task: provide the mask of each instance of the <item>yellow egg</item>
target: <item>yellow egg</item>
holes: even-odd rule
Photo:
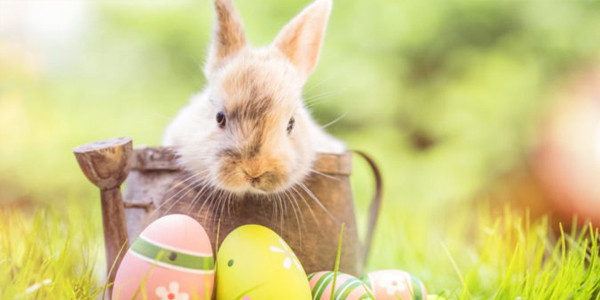
[[[259,225],[245,225],[235,229],[225,239],[220,247],[217,256],[217,299],[222,300],[279,300],[283,299],[290,300],[311,300],[311,292],[306,274],[296,256],[288,245],[274,231]]]

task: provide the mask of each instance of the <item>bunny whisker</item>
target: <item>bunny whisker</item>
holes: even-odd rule
[[[279,224],[281,232],[283,232],[283,228],[285,213],[286,213],[285,209],[284,204],[281,200],[280,198],[278,199],[277,200],[278,206],[280,207]]]
[[[230,215],[229,207],[230,208],[231,193],[227,191],[224,191],[226,196],[222,199],[224,199],[223,210],[223,215],[229,217]]]
[[[348,114],[346,112],[342,114],[338,117],[330,122],[326,124],[321,126],[321,128],[325,129],[326,128],[338,122],[342,119]]]
[[[299,223],[300,221],[299,227],[301,226],[305,226],[305,222],[303,216],[302,211],[299,205],[298,200],[292,193],[291,190],[286,190],[285,195],[290,199],[293,204],[294,210],[297,211],[297,218],[299,218]]]
[[[274,201],[273,200],[270,194],[268,194],[267,197],[267,201],[269,201],[272,205],[273,217],[275,220],[278,213],[278,207]]]
[[[193,200],[191,205],[190,208],[194,209],[195,206],[197,201],[199,201],[204,194],[205,190],[210,186],[209,184],[205,183],[197,193]],[[198,213],[202,214],[202,210],[201,207],[198,211]],[[203,203],[205,203],[204,201]]]
[[[214,222],[216,222],[218,221],[216,217],[215,216],[213,208],[212,208],[215,201],[213,197],[214,196],[218,193],[218,190],[216,189],[212,189],[208,195],[204,200],[203,205],[202,203],[201,210],[204,206],[204,205],[208,204],[206,208],[209,215],[210,215],[216,218],[212,221]]]
[[[216,189],[211,186],[207,185],[208,190],[207,191],[209,194],[203,199],[202,204],[199,209],[198,211],[201,212],[206,204],[207,204],[208,202],[209,206],[207,206],[207,212],[210,216],[211,212],[210,207],[211,198],[214,193]]]
[[[341,91],[327,91],[329,92],[324,92],[320,94],[314,95],[311,96],[303,100],[307,108],[309,108],[321,103],[332,100],[332,96],[336,96],[341,94]]]
[[[171,200],[172,200],[182,194],[184,195],[188,193],[193,189],[195,185],[203,181],[204,179],[205,178],[201,178],[195,180],[190,184],[186,186],[172,195],[168,198],[162,201],[158,207],[156,208],[155,212],[158,212],[162,210],[165,206],[165,205],[170,204]],[[167,212],[174,206],[172,205],[171,205]],[[179,185],[181,184],[180,182]],[[169,189],[172,190],[174,189]],[[177,202],[176,200],[175,203]]]
[[[279,219],[279,231],[282,232],[283,230],[282,224],[282,220],[283,210],[281,204],[278,200],[277,198],[271,196],[271,195],[268,197],[272,197],[272,200],[274,203],[278,208],[279,213],[275,217],[276,220]]]
[[[334,180],[339,181],[339,178],[337,178],[333,176],[323,173],[313,169],[311,169],[310,172],[327,178],[330,179]]]
[[[304,197],[301,192],[296,189],[296,187],[292,187],[292,189],[291,190],[298,195],[308,209],[316,224],[320,227],[320,222],[311,206],[308,202]]]
[[[219,189],[218,193],[217,193],[216,197],[213,201],[215,205],[214,209],[215,215],[217,212],[219,217],[214,219],[215,224],[217,224],[220,218],[221,220],[222,216],[222,205],[224,200],[224,195],[226,192],[226,191]]]
[[[337,222],[337,220],[331,213],[322,203],[310,190],[305,184],[301,183],[300,182],[300,187],[323,209],[330,217],[333,220]]]
[[[275,222],[277,219],[281,220],[281,218],[279,217],[282,213],[282,212],[280,208],[279,203],[270,193],[268,196],[268,197],[271,201],[272,202],[276,212],[274,215]],[[281,231],[281,222],[279,222],[279,227]]]
[[[191,184],[187,187],[181,190],[162,203],[161,204],[161,208],[165,205],[170,204],[168,208],[164,211],[167,213],[171,212],[173,208],[175,208],[178,203],[188,195],[188,194],[196,189],[204,183],[204,179],[199,179]],[[177,198],[173,198],[176,197],[177,195]]]
[[[289,201],[296,220],[296,223],[300,241],[302,244],[302,228],[299,216],[298,217],[298,212],[296,209],[297,202],[296,201],[292,196],[290,199],[290,195],[288,190],[286,190],[283,194],[283,195],[286,199],[286,201]]]
[[[281,198],[279,193],[275,193],[277,194],[273,194],[274,199],[276,199],[278,203],[283,203],[282,198]],[[282,219],[284,219],[280,217],[280,228],[281,232],[283,232]],[[282,212],[286,210],[283,209],[283,205],[281,205],[282,209]],[[283,216],[283,213],[282,214]]]
[[[209,170],[205,170],[200,172],[192,174],[182,180],[173,186],[168,189],[165,193],[166,194],[167,194],[183,184],[187,183],[193,179],[199,176],[204,176],[208,174]]]
[[[304,94],[307,94],[326,83],[327,83],[336,78],[340,74],[331,73],[333,74],[329,74],[326,78],[320,80],[319,82],[311,84],[311,85],[304,89]]]
[[[312,100],[318,99],[319,101],[322,100],[329,100],[332,95],[340,94],[343,91],[339,90],[331,90],[317,94],[313,95],[304,99],[305,101],[305,103],[310,103],[314,101]]]
[[[227,212],[228,216],[231,216],[231,202],[235,201],[234,200],[235,195],[232,193],[228,193],[227,206]]]
[[[278,197],[282,207],[282,224],[283,222],[286,226],[285,221],[288,214],[288,205],[286,201],[285,201],[280,197]],[[282,229],[283,231],[283,228]]]
[[[280,192],[273,195],[277,198],[280,203],[282,203],[282,209],[285,213],[287,216],[288,212],[287,202],[286,200],[283,196],[282,198],[283,192]]]
[[[214,189],[206,200],[208,202],[208,206],[207,208],[211,215],[216,216],[216,215],[215,211],[213,207],[216,203],[216,198],[213,198],[216,196],[218,199],[218,195],[220,191],[218,189]],[[218,222],[218,218],[214,217],[213,222]]]
[[[212,214],[214,212],[213,207],[214,203],[215,205],[215,200],[213,197],[218,195],[218,194],[220,190],[218,189],[213,189],[207,198],[206,197],[205,203],[209,203],[208,204],[207,208],[208,212]],[[212,220],[216,222],[219,220]]]

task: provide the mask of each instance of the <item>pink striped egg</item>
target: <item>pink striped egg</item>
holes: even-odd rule
[[[211,243],[207,234],[201,225],[189,216],[175,214],[160,218],[149,225],[132,244],[123,259],[117,272],[113,288],[112,299],[153,299],[168,300],[211,299],[214,279],[214,260]]]
[[[334,272],[328,271],[323,271],[321,272],[313,273],[308,276],[310,288],[313,296],[313,300],[360,300],[373,299],[370,292],[365,284],[357,278],[347,274],[338,272],[335,281],[335,287],[333,287],[334,276]],[[334,293],[333,298],[331,298],[332,288],[334,289]]]
[[[408,273],[400,270],[381,270],[377,271],[371,272],[362,279],[373,292],[373,294],[377,300],[396,300],[400,299],[405,300],[423,300],[427,299],[427,294],[424,285],[420,280]]]

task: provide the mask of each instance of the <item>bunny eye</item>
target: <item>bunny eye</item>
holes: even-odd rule
[[[216,116],[216,120],[220,128],[224,128],[226,124],[226,118],[224,113],[225,112],[219,111]]]
[[[288,134],[292,132],[295,122],[295,120],[293,116],[289,121],[287,126],[287,130]]]

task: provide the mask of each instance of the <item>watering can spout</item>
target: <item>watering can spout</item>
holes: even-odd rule
[[[123,253],[122,249],[127,248],[128,242],[124,209],[120,187],[127,177],[130,169],[130,160],[132,153],[132,140],[129,138],[117,138],[91,143],[77,147],[73,151],[79,165],[82,171],[89,180],[100,189],[102,207],[103,221],[107,267],[107,271],[111,275],[108,281],[113,282],[115,272],[110,272],[111,268],[119,265]]]

